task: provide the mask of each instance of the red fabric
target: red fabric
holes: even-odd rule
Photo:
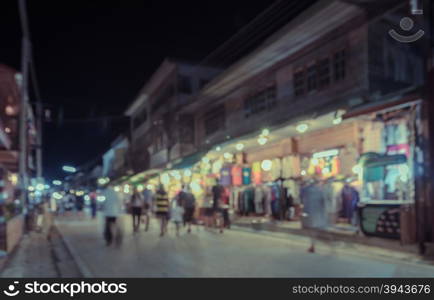
[[[231,172],[232,178],[232,182],[234,186],[241,186],[242,184],[242,168],[239,166],[233,166]]]

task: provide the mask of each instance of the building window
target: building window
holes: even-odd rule
[[[346,75],[346,50],[344,49],[334,54],[334,79],[335,81],[339,81],[345,79]]]
[[[249,98],[244,101],[244,109],[245,117],[247,118],[253,115],[261,113],[265,111],[269,111],[276,106],[277,102],[276,95],[276,86],[272,86],[253,96]]]
[[[171,86],[166,87],[160,94],[156,96],[156,99],[152,106],[152,113],[154,113],[161,107],[167,104],[170,99],[174,94],[174,86],[170,85]]]
[[[305,90],[305,74],[304,70],[299,70],[301,71],[297,71],[294,75],[294,90],[295,96],[299,96],[304,94]]]
[[[192,92],[192,87],[190,78],[186,76],[182,76],[181,74],[178,79],[178,90],[180,93],[191,94]]]
[[[138,114],[134,116],[133,121],[133,128],[136,129],[145,122],[147,121],[147,109],[145,108],[143,108]]]
[[[164,133],[162,129],[156,129],[154,132],[154,144],[153,142],[154,149],[154,153],[156,153],[160,151],[164,148]]]
[[[324,59],[320,60],[317,65],[318,73],[318,87],[320,88],[324,88],[330,85],[330,81],[331,77],[330,73],[331,71],[330,65],[330,61],[329,57]]]
[[[315,64],[313,65],[312,65],[307,68],[307,90],[308,92],[312,92],[316,90],[317,88],[317,68]]]
[[[225,127],[225,109],[223,105],[221,105],[209,111],[205,114],[205,131],[206,135],[210,135]]]

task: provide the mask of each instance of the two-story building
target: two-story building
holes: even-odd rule
[[[124,113],[131,118],[130,152],[132,159],[132,165],[135,173],[152,170],[164,169],[171,163],[194,152],[195,148],[194,132],[195,132],[193,115],[186,113],[180,114],[179,110],[188,104],[191,97],[198,93],[198,91],[221,71],[217,68],[198,66],[193,63],[183,62],[169,58],[165,60],[147,82],[137,97]]]
[[[425,81],[423,39],[411,44],[398,42],[388,34],[410,10],[408,1],[394,1],[381,12],[372,13],[367,2],[363,6],[357,5],[361,1],[321,1],[308,9],[268,39],[256,50],[227,69],[208,84],[178,112],[194,115],[196,148],[210,150],[204,161],[220,161],[221,170],[213,170],[220,184],[224,185],[233,196],[231,206],[242,215],[259,216],[270,215],[280,220],[300,220],[302,187],[313,177],[318,177],[330,185],[332,195],[324,210],[330,228],[357,232],[359,228],[353,225],[359,222],[362,231],[367,235],[395,238],[407,243],[420,241],[428,227],[427,218],[419,208],[431,206],[424,192],[425,183],[421,175],[426,167],[423,157],[426,153],[422,113],[424,109],[423,89]],[[239,200],[251,195],[252,187],[261,199]],[[356,191],[358,196],[345,196],[343,187]],[[277,191],[270,198],[262,197],[271,190]],[[423,228],[415,226],[421,222],[425,224]],[[423,25],[416,19],[416,27]]]
[[[22,75],[19,72],[8,66],[0,64],[0,178],[0,187],[1,191],[0,204],[0,250],[11,251],[18,242],[22,234],[23,226],[23,218],[21,214],[21,208],[18,204],[19,194],[19,178],[18,174],[19,166],[19,155],[20,151],[19,142],[19,119]],[[26,170],[29,178],[36,176],[35,163],[35,159],[36,131],[33,111],[30,106],[27,112],[27,145]],[[32,200],[32,195],[35,196],[34,191],[29,191],[29,200]]]

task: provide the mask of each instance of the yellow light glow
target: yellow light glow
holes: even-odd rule
[[[149,184],[147,186],[148,191],[149,190],[153,190],[153,185]]]
[[[202,162],[207,164],[208,162],[209,164],[209,160],[210,161],[208,157],[203,157],[202,160]]]
[[[115,186],[114,189],[115,192],[120,192],[120,187],[119,186]]]
[[[189,177],[193,174],[192,173],[190,169],[186,169],[184,172],[184,176]]]
[[[227,153],[223,153],[225,154],[223,155],[225,159],[231,159],[232,158],[232,154],[228,152],[225,152]]]
[[[18,181],[18,177],[17,174],[13,173],[12,172],[9,176],[9,180],[11,181],[12,185],[17,185]]]
[[[306,175],[306,171],[304,170],[302,170],[301,173],[302,176],[305,176]]]

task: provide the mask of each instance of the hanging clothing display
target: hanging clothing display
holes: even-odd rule
[[[252,165],[252,179],[253,183],[257,185],[262,183],[261,172],[261,163],[259,162],[254,162]]]
[[[231,173],[231,166],[226,166],[222,168],[220,172],[220,184],[224,186],[230,186],[232,182]]]
[[[251,213],[255,212],[254,201],[254,194],[255,192],[253,187],[249,187],[244,190],[241,201],[242,210],[242,214],[244,215],[248,215]]]
[[[275,181],[276,180],[282,176],[282,164],[281,159],[280,159],[277,158],[272,160],[272,167],[270,171],[270,179],[271,181]]]
[[[276,219],[280,219],[280,213],[281,203],[280,205],[281,190],[280,186],[277,184],[273,184],[271,187],[271,202],[270,204],[271,208],[271,212],[274,218]]]
[[[296,177],[300,176],[301,170],[300,160],[298,156],[294,155],[290,155],[290,156],[285,157],[282,159],[281,166],[281,175],[283,178],[287,178]],[[307,170],[307,165],[306,168]]]
[[[241,186],[242,184],[242,170],[241,166],[237,165],[234,165],[231,170],[232,180],[232,184],[235,186]]]
[[[288,179],[283,182],[283,186],[287,189],[287,193],[293,197],[293,200],[294,204],[299,204],[300,202],[300,190],[299,185],[296,181],[292,179]]]
[[[243,167],[242,170],[242,180],[244,185],[248,185],[251,184],[251,175],[252,171],[250,167]]]
[[[255,207],[255,212],[258,214],[262,214],[266,211],[264,210],[265,194],[263,188],[260,186],[256,186],[255,189],[254,199]]]

